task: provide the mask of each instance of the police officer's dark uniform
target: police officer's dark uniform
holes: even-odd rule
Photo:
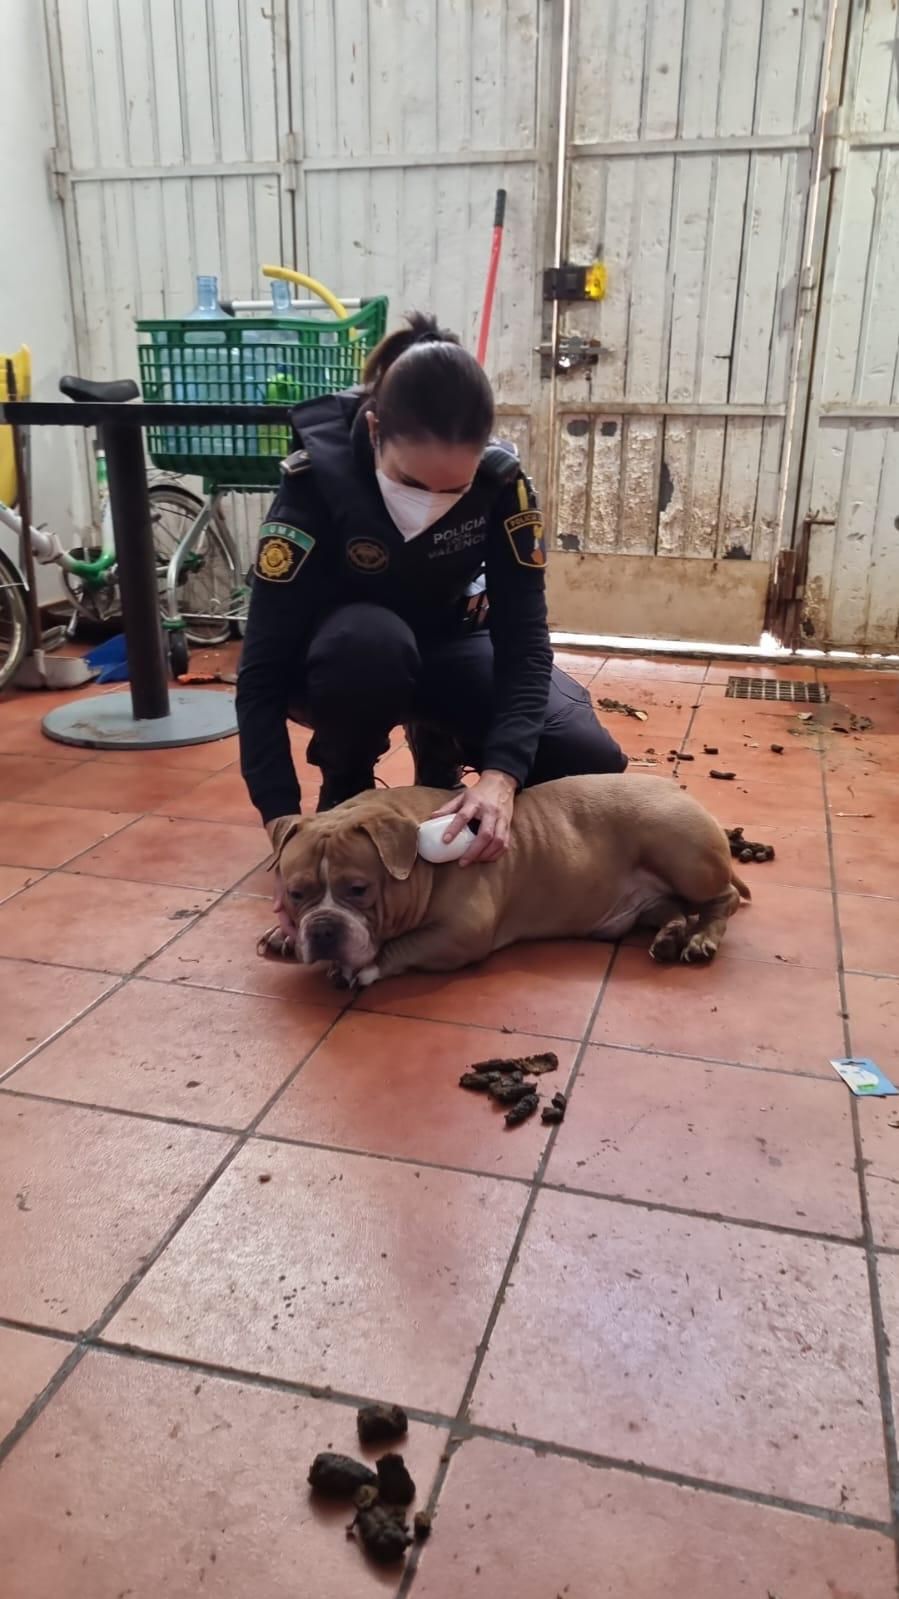
[[[565,775],[623,771],[627,759],[597,721],[587,691],[552,665],[544,589],[544,538],[534,492],[509,447],[489,444],[471,487],[441,520],[407,541],[393,524],[380,494],[365,414],[369,397],[360,389],[305,402],[291,413],[299,448],[284,464],[281,487],[260,533],[237,697],[243,776],[264,822],[299,811],[299,791],[285,722],[291,717],[314,729],[308,757],[324,771],[320,809],[372,785],[372,767],[387,748],[391,728],[410,723],[419,781],[446,788],[458,781],[458,763],[509,773],[521,786]],[[452,734],[453,743],[425,738],[427,728]],[[485,573],[487,604],[470,590]]]

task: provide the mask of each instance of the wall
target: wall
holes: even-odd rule
[[[3,65],[3,93],[0,97],[0,188],[6,233],[0,277],[0,351],[9,351],[26,342],[32,353],[34,399],[56,399],[59,375],[76,367],[61,206],[51,195],[46,176],[46,157],[54,142],[54,125],[42,10],[35,0],[2,0],[0,7],[0,61]],[[52,525],[66,544],[76,542],[76,528],[86,521],[80,468],[81,436],[71,431],[37,429],[32,437],[34,518]],[[53,567],[40,572],[39,594],[44,601],[59,592],[58,575]],[[0,535],[4,548],[12,555],[14,542],[4,530]]]

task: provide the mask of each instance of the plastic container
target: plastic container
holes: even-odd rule
[[[293,315],[292,294],[290,283],[283,279],[271,279],[272,312],[274,317]]]
[[[211,275],[197,275],[197,304],[184,320],[193,325],[185,331],[183,350],[172,350],[171,381],[173,398],[178,403],[209,403],[230,398],[231,390],[228,348],[221,325],[230,320],[219,304],[218,277]],[[230,440],[222,429],[210,427],[196,430],[193,438],[188,430],[166,430],[166,448],[197,448],[208,454],[228,454]]]
[[[216,320],[227,319],[227,314],[219,305],[218,279],[215,274],[209,275],[198,275],[196,279],[197,291],[197,303],[193,311],[187,314],[186,320]]]
[[[284,280],[271,280],[272,316],[282,323],[280,327],[268,327],[247,331],[242,342],[244,382],[244,396],[259,404],[295,404],[304,396],[296,374],[297,363],[284,360],[285,346],[299,343],[299,331],[288,328],[293,316],[290,284]],[[287,426],[256,429],[252,453],[282,457],[290,451],[291,431]]]
[[[205,386],[207,402],[289,405],[314,396],[346,389],[360,381],[365,359],[385,331],[388,303],[385,296],[370,300],[341,322],[292,312],[280,317],[214,317],[140,321],[138,354],[143,398],[149,403],[187,399],[188,386],[193,392]],[[290,445],[290,430],[281,421],[271,427],[148,428],[148,450],[155,465],[167,471],[200,475],[216,486],[269,488],[279,482],[281,459]],[[206,343],[196,343],[197,333],[207,334]]]

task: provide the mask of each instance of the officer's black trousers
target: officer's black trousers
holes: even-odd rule
[[[493,718],[493,648],[486,630],[463,633],[430,645],[422,643],[403,619],[384,607],[361,603],[341,607],[325,620],[311,639],[301,682],[291,688],[292,715],[315,732],[312,755],[330,776],[353,777],[364,775],[387,749],[393,727],[417,722],[452,734],[460,749],[463,763],[481,771],[484,746]],[[567,775],[623,772],[628,761],[614,740],[598,721],[586,690],[554,666],[543,732],[528,781],[532,785]]]

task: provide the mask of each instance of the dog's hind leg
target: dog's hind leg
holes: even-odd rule
[[[668,897],[657,900],[643,909],[635,926],[658,930],[650,948],[651,957],[660,962],[671,963],[679,960],[690,934],[688,910],[683,902],[673,897]]]
[[[682,913],[671,928],[663,928],[651,952],[658,959],[679,959],[686,962],[710,961],[716,953],[729,919],[740,903],[740,891],[733,881],[733,864],[726,838],[713,819],[700,813],[698,819],[703,831],[697,836],[697,827],[679,837],[663,835],[655,840],[655,852],[648,864],[666,884],[676,909]],[[684,934],[682,917],[686,918],[687,926]]]
[[[740,892],[732,883],[723,893],[701,905],[695,905],[689,934],[680,952],[680,960],[689,963],[710,961],[715,955],[726,930],[728,921],[740,905]]]

